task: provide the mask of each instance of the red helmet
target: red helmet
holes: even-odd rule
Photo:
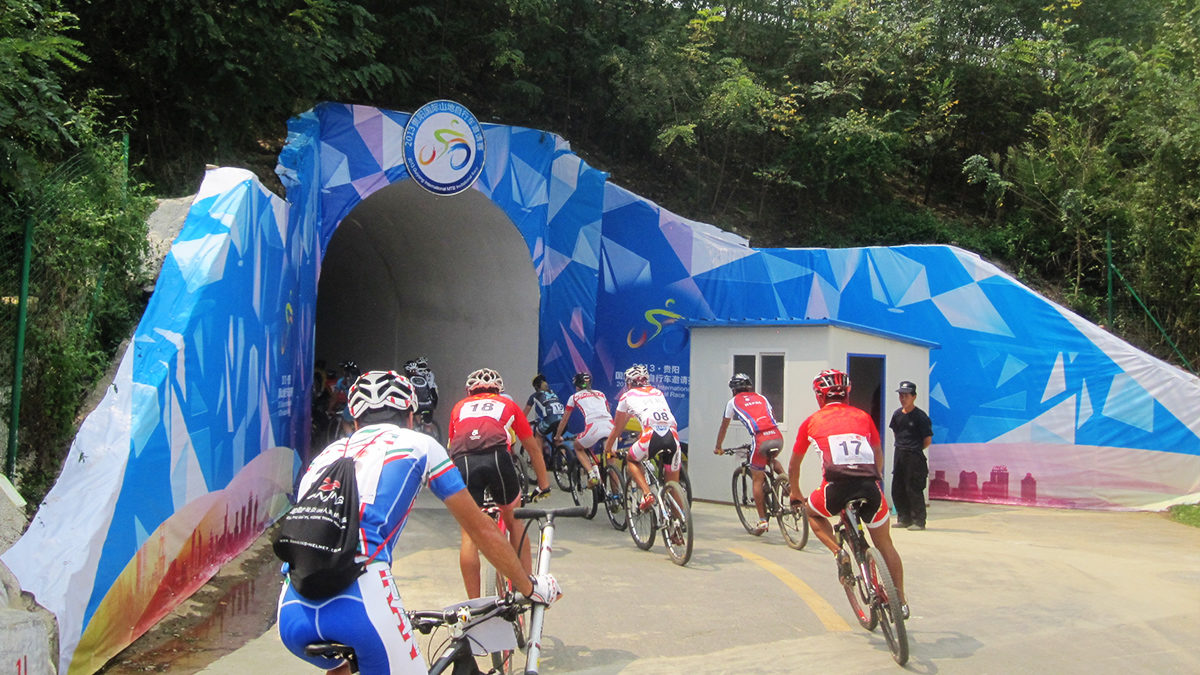
[[[813,388],[814,392],[824,397],[845,397],[851,390],[851,382],[848,374],[836,369],[827,369],[820,372],[813,381]]]

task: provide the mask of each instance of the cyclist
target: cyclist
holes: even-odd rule
[[[416,360],[411,360],[405,363],[405,372],[416,393],[417,408],[416,412],[422,424],[428,424],[432,421],[432,417],[438,403],[438,395],[437,388],[433,385],[432,380],[421,373],[421,369]]]
[[[370,561],[359,578],[335,596],[318,601],[301,596],[286,580],[278,605],[278,631],[286,648],[301,659],[335,673],[349,673],[347,665],[304,654],[305,645],[317,642],[336,641],[354,648],[362,674],[427,673],[428,668],[420,652],[391,571],[392,554],[414,502],[425,482],[498,569],[514,581],[514,586],[533,600],[551,602],[561,593],[553,576],[530,577],[493,522],[476,507],[444,448],[427,436],[410,431],[415,406],[411,384],[402,376],[392,371],[370,371],[357,379],[349,391],[349,405],[356,430],[350,439],[333,443],[315,458],[299,484],[302,495],[330,463],[346,455],[353,456],[360,500],[360,561]]]
[[[654,503],[654,496],[651,492],[640,463],[648,457],[669,453],[669,462],[664,461],[664,471],[667,481],[678,481],[682,462],[682,453],[677,433],[677,423],[661,390],[649,384],[649,372],[645,365],[635,364],[625,371],[626,389],[619,398],[613,423],[615,428],[624,428],[629,418],[636,418],[641,424],[641,434],[630,448],[628,456],[631,461],[627,464],[628,471],[645,495],[638,508],[644,511]],[[606,454],[610,452],[617,438],[617,434],[610,434],[606,440],[604,448]]]
[[[836,555],[840,575],[845,576],[851,564],[848,556],[838,547],[829,518],[838,513],[854,498],[864,497],[868,500],[861,515],[869,530],[872,542],[882,555],[899,593],[905,619],[909,613],[904,591],[902,562],[890,536],[889,507],[881,483],[883,459],[878,431],[870,415],[848,404],[846,399],[851,389],[850,379],[843,371],[828,369],[819,373],[812,383],[819,409],[805,420],[799,428],[789,464],[790,501],[795,505],[806,503],[799,487],[800,467],[808,450],[815,449],[821,453],[824,482],[808,497],[806,511],[813,531],[821,542]]]
[[[342,436],[350,436],[354,430],[354,422],[347,403],[350,388],[360,375],[361,371],[355,362],[350,359],[339,364],[344,374],[334,383],[333,396],[330,402],[330,412],[337,413],[340,417],[340,432]]]
[[[539,490],[534,497],[535,501],[549,493],[549,482],[540,447],[527,420],[516,403],[502,395],[504,385],[500,374],[488,367],[471,372],[466,381],[467,397],[457,403],[452,410],[447,432],[450,457],[461,472],[467,487],[477,506],[481,508],[485,504],[484,492],[488,491],[500,510],[500,516],[506,525],[512,546],[517,552],[527,572],[531,570],[532,564],[528,542],[522,544],[523,528],[519,528],[512,511],[521,504],[520,484],[511,454],[510,428],[528,452],[536,472]],[[465,528],[462,533],[460,552],[460,566],[468,596],[473,599],[481,596],[480,569],[477,549]]]
[[[415,359],[415,364],[417,369],[417,373],[424,378],[432,390],[435,397],[437,393],[437,387],[434,374],[429,365],[427,357],[420,356]]]
[[[578,407],[583,413],[585,426],[583,432],[575,437],[575,448],[576,454],[583,466],[587,468],[589,476],[589,484],[593,486],[599,484],[600,478],[599,469],[586,449],[592,447],[612,434],[614,426],[607,399],[603,392],[591,389],[591,375],[585,372],[579,372],[574,375],[572,380],[575,391],[568,400],[565,409],[554,436],[555,443],[561,442],[569,420],[574,410]]]
[[[549,436],[562,418],[564,407],[558,396],[551,388],[543,374],[539,373],[532,379],[533,392],[528,398],[523,409],[523,413],[528,420],[531,410],[534,414],[537,422],[535,429],[539,439]],[[548,464],[551,448],[543,447]]]
[[[766,464],[769,458],[777,475],[783,476],[783,467],[776,457],[783,446],[783,436],[779,430],[770,404],[766,398],[755,392],[752,379],[747,374],[737,373],[730,379],[729,384],[733,396],[726,404],[724,415],[717,434],[714,454],[721,454],[722,446],[730,421],[736,416],[752,436],[750,464],[755,504],[759,517],[756,533],[761,534],[767,532],[768,524],[765,509],[764,488]]]

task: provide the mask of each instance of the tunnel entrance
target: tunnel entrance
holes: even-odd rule
[[[451,197],[431,195],[409,179],[381,188],[355,207],[342,221],[330,241],[320,268],[315,333],[315,357],[332,367],[345,360],[355,360],[361,369],[401,369],[408,359],[427,356],[441,395],[436,417],[444,429],[452,405],[462,397],[466,375],[477,367],[492,367],[503,375],[507,391],[521,403],[537,368],[540,287],[527,244],[508,216],[485,195],[472,189]]]

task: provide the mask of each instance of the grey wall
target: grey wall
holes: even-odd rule
[[[509,392],[522,404],[537,366],[540,288],[525,241],[506,215],[485,196],[474,189],[449,197],[431,195],[409,180],[380,189],[361,203],[344,219],[330,242],[320,273],[316,334],[316,357],[331,366],[350,358],[364,369],[400,369],[408,359],[426,355],[436,375],[442,400],[437,416],[444,426],[451,405],[462,396],[466,374],[483,365],[501,371]]]

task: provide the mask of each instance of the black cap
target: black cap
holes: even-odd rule
[[[901,381],[899,384],[899,388],[895,391],[898,393],[907,393],[915,395],[917,391],[915,383],[908,381]]]

